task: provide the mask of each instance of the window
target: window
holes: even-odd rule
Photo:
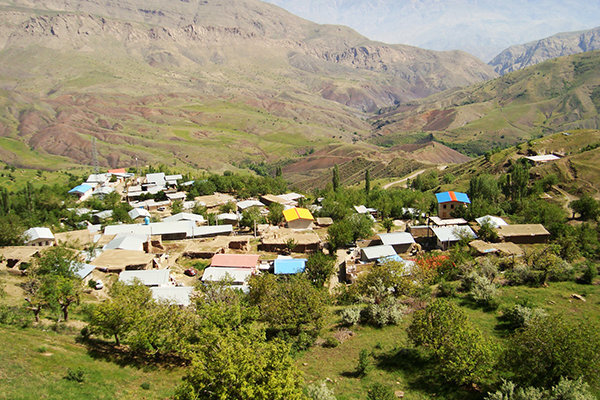
[[[454,209],[454,204],[451,204],[451,209]]]
[[[443,209],[446,209],[446,204],[443,204]]]

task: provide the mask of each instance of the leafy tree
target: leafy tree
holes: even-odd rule
[[[390,297],[398,297],[411,293],[415,286],[412,278],[407,277],[403,262],[389,261],[385,263],[374,265],[367,274],[361,274],[351,289],[351,290],[357,293],[356,297],[360,297],[367,300],[372,303],[379,304],[383,302]]]
[[[433,354],[440,374],[445,380],[459,384],[464,384],[477,382],[485,376],[491,363],[492,353],[491,348],[482,335],[468,320],[466,314],[456,304],[446,299],[442,298],[435,300],[424,309],[415,312],[412,322],[408,329],[408,336],[413,344],[426,348]]]
[[[231,213],[235,212],[237,208],[235,203],[231,201],[230,201],[225,204],[224,204],[219,207],[219,211],[222,213]]]
[[[57,305],[62,313],[64,321],[68,321],[69,313],[69,307],[74,304],[79,302],[82,291],[82,283],[81,279],[56,275],[50,275],[42,278],[43,291],[48,303],[52,305]]]
[[[19,245],[23,244],[23,239],[22,234],[25,230],[25,228],[22,224],[19,217],[16,215],[7,215],[5,216],[0,216],[0,246],[12,246]]]
[[[372,368],[369,351],[366,349],[361,349],[357,363],[356,372],[358,376],[363,377],[367,375]]]
[[[315,383],[311,384],[306,387],[306,394],[310,400],[337,400],[332,389],[328,388],[325,382],[321,382],[319,383]]]
[[[387,218],[382,221],[382,225],[386,231],[387,233],[391,232],[392,227],[393,229],[394,224],[393,220],[391,218]]]
[[[308,257],[306,265],[306,271],[305,271],[307,279],[313,283],[316,287],[321,288],[330,280],[331,276],[335,273],[336,261],[335,257],[329,256],[320,251],[313,253]]]
[[[42,309],[48,305],[46,296],[44,296],[42,285],[42,282],[38,279],[33,277],[29,277],[26,281],[21,284],[21,288],[23,289],[25,297],[24,298],[27,304],[27,309],[33,312],[36,324],[40,321],[39,317]]]
[[[67,278],[76,278],[76,271],[82,267],[78,260],[76,253],[72,250],[62,246],[54,246],[44,251],[36,261],[35,274],[39,276],[46,276],[50,275],[59,276]]]
[[[255,224],[262,224],[266,222],[265,217],[261,214],[259,209],[255,207],[252,207],[242,212],[242,217],[240,221],[240,225],[249,229],[253,229]]]
[[[183,210],[183,205],[182,201],[178,200],[174,202],[173,202],[171,206],[171,213],[173,214],[177,214],[182,212]]]
[[[590,195],[586,193],[580,197],[580,199],[571,202],[570,205],[574,212],[580,214],[580,218],[583,220],[596,220],[600,214],[600,202],[596,200]]]
[[[181,384],[176,391],[175,400],[194,400],[198,399],[213,400],[231,399],[240,400],[250,399],[259,400],[306,400],[302,388],[302,380],[293,360],[289,354],[289,347],[280,341],[266,342],[258,334],[251,332],[240,334],[225,333],[217,337],[202,350],[196,356]]]
[[[600,367],[600,335],[597,327],[588,321],[584,322],[569,321],[560,316],[550,316],[536,319],[515,334],[510,340],[505,359],[508,369],[513,372],[515,380],[519,383],[547,388],[558,383],[561,377],[572,379],[580,378],[591,384],[597,384],[600,378],[597,372]]]
[[[370,172],[367,168],[365,171],[365,194],[368,196],[370,192],[371,186],[370,176]]]
[[[339,221],[336,222],[328,228],[328,242],[332,251],[334,251],[343,246],[349,243],[354,242],[359,239],[363,239],[368,237],[372,234],[373,222],[370,218],[362,214],[352,214]]]
[[[521,388],[510,381],[504,381],[498,390],[493,393],[489,393],[484,400],[565,400],[569,399],[578,400],[593,400],[596,398],[591,392],[588,384],[582,381],[582,379],[572,380],[561,378],[557,385],[548,390],[532,387]]]
[[[501,185],[505,196],[509,198],[514,202],[519,202],[526,197],[528,191],[529,173],[529,167],[525,164],[521,162],[517,162],[512,165],[509,175],[504,175]]]
[[[500,194],[500,190],[497,179],[493,176],[488,174],[481,174],[483,175],[476,176],[470,179],[468,193],[472,201],[476,199],[485,199],[493,204],[497,203]]]
[[[304,276],[292,276],[287,279],[279,280],[273,275],[258,275],[250,278],[250,303],[257,306],[261,320],[267,323],[270,329],[274,331],[283,332],[296,336],[304,332],[315,335],[321,329],[326,312],[327,293],[314,287]]]
[[[283,219],[283,214],[284,206],[281,204],[273,202],[268,208],[269,209],[268,218],[269,222],[273,225],[278,225],[282,223]]]
[[[492,223],[487,219],[481,223],[480,228],[478,232],[478,236],[483,240],[489,242],[497,242],[499,239],[497,232]]]
[[[150,289],[138,282],[132,285],[126,285],[121,282],[116,282],[111,288],[110,292],[111,298],[97,306],[93,311],[90,326],[92,332],[96,332],[105,336],[114,337],[116,345],[119,346],[122,338],[130,332],[137,323],[142,320],[145,314],[148,310],[152,301]]]
[[[334,165],[332,175],[332,186],[334,191],[338,191],[338,190],[340,186],[340,181],[339,170],[337,165]]]

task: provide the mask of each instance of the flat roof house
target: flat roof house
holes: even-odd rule
[[[205,269],[202,276],[202,281],[207,282],[215,282],[220,281],[226,279],[232,279],[234,285],[248,286],[246,285],[251,276],[255,273],[256,269],[246,268],[218,267],[212,267],[212,266]]]
[[[92,194],[94,189],[91,185],[87,184],[83,184],[79,185],[71,189],[68,193],[75,196],[79,199],[80,203],[88,199]]]
[[[247,254],[216,254],[211,261],[211,267],[236,268],[243,268],[254,269],[258,267],[259,261],[259,255]]]
[[[279,259],[274,260],[274,273],[277,275],[288,274],[296,274],[301,273],[305,271],[307,259],[293,259],[295,258],[287,259]]]
[[[516,225],[507,225],[498,227],[496,230],[500,239],[506,242],[511,242],[517,244],[526,244],[547,243],[550,238],[550,234],[542,224],[518,224]]]
[[[438,204],[438,216],[443,219],[452,218],[452,212],[460,207],[463,207],[471,203],[469,198],[467,194],[459,192],[448,191],[448,192],[437,193],[436,197]]]
[[[380,245],[367,247],[361,249],[361,261],[368,262],[374,262],[378,260],[383,258],[396,256],[397,254],[394,249],[391,245]]]
[[[477,236],[472,229],[468,226],[445,226],[441,227],[433,227],[431,228],[433,232],[437,239],[437,246],[443,250],[446,250],[450,247],[456,244],[460,240],[462,236],[467,236],[472,239],[476,239]]]
[[[313,216],[309,210],[305,208],[294,207],[283,211],[283,215],[289,229],[310,229],[314,220]]]
[[[391,233],[383,233],[378,235],[383,245],[389,245],[393,247],[396,253],[405,253],[411,250],[412,245],[416,243],[411,233],[407,232],[393,232]]]
[[[119,281],[129,285],[133,284],[135,280],[139,280],[143,285],[151,287],[160,287],[169,286],[170,282],[170,269],[163,269],[161,270],[128,270],[124,271],[119,274]]]
[[[175,286],[167,286],[163,287],[150,287],[153,299],[157,301],[165,301],[177,305],[186,307],[191,304],[191,296],[194,291],[195,287]]]

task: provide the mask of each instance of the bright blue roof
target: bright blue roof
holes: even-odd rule
[[[277,274],[295,274],[299,273],[304,272],[305,268],[306,259],[276,259],[274,262],[274,268],[275,266],[274,273]]]
[[[90,190],[93,189],[90,185],[84,184],[80,184],[82,185],[79,185],[70,190],[68,193],[85,193]]]
[[[469,198],[467,194],[459,192],[454,192],[451,191],[447,192],[437,193],[436,196],[438,203],[442,203],[456,201],[469,204],[471,203]]]

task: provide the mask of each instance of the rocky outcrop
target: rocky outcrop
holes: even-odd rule
[[[520,45],[512,46],[506,49],[493,59],[489,64],[494,67],[494,70],[501,75],[531,66],[553,58],[591,51],[600,50],[600,27],[589,30],[578,32],[561,33],[541,40]]]

